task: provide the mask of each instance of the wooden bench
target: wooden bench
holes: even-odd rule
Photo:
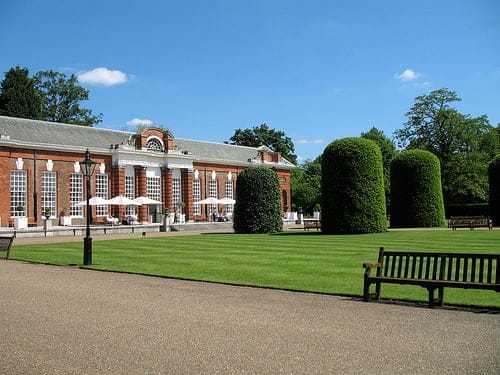
[[[0,236],[0,251],[6,251],[6,258],[4,259],[9,259],[10,254],[10,250],[14,239],[14,236]]]
[[[472,230],[477,227],[488,227],[491,231],[493,228],[493,224],[492,220],[487,217],[479,216],[451,216],[448,223],[448,227],[452,228],[452,230],[456,230],[458,228],[468,228]]]
[[[322,229],[321,228],[321,224],[320,220],[314,219],[304,219],[303,222],[304,226],[304,230],[309,230],[310,228],[314,228],[318,230]]]
[[[371,284],[375,284],[375,299],[380,300],[381,283],[416,285],[424,287],[428,290],[429,302],[429,307],[433,307],[437,304],[443,307],[444,291],[445,287],[469,289],[476,289],[500,291],[500,267],[499,262],[500,254],[437,253],[427,252],[399,251],[386,251],[381,246],[377,263],[364,263],[364,301],[368,301],[370,296],[369,291]],[[438,298],[436,301],[434,296],[436,288],[438,292]],[[372,269],[376,269],[376,275],[371,275]]]

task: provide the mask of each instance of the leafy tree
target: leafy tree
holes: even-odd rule
[[[38,72],[34,77],[36,83],[36,87],[42,95],[42,118],[47,121],[90,126],[102,122],[102,113],[94,117],[91,110],[80,107],[80,102],[88,100],[89,96],[89,92],[77,84],[77,78],[74,74],[68,78],[63,74],[51,70]]]
[[[382,154],[382,158],[384,175],[384,183],[386,200],[386,204],[389,205],[390,203],[390,169],[391,163],[394,158],[397,154],[396,146],[394,142],[390,139],[380,130],[374,127],[372,127],[369,131],[365,133],[361,133],[361,138],[368,139],[374,141],[378,145],[380,149]]]
[[[230,138],[230,142],[224,142],[230,144],[244,146],[255,147],[259,147],[263,145],[267,146],[276,152],[280,152],[283,157],[295,165],[298,157],[292,153],[294,153],[294,145],[291,139],[282,131],[278,131],[274,129],[270,129],[265,123],[257,127],[257,125],[251,129],[236,129],[234,135]]]
[[[292,204],[296,207],[302,207],[304,213],[312,214],[315,208],[316,207],[321,205],[321,155],[313,161],[308,160],[301,164],[300,167],[292,169],[291,174],[291,188]]]
[[[402,152],[393,159],[391,169],[391,195],[393,203],[391,207],[391,227],[436,227],[443,226],[445,217],[442,191],[440,175],[440,167],[438,158],[430,152],[423,150],[407,150]]]
[[[493,221],[494,225],[499,226],[500,224],[500,154],[494,158],[490,164],[488,173],[489,175],[489,205],[490,217]]]
[[[279,180],[275,172],[269,168],[260,166],[262,167],[249,167],[239,174],[236,189],[237,200],[234,207],[233,218],[233,227],[236,233],[270,233],[282,231],[283,226],[281,206],[281,193]]]
[[[373,141],[360,138],[345,138],[333,142],[327,146],[322,156],[322,232],[328,234],[374,233],[385,231],[387,227],[383,176],[382,157],[380,149]]]
[[[413,106],[406,115],[408,120],[401,129],[394,132],[401,146],[410,149],[421,149],[429,151],[439,158],[441,165],[442,182],[444,198],[447,205],[455,203],[468,203],[486,201],[488,195],[487,174],[488,163],[491,159],[491,153],[487,152],[481,148],[491,137],[490,133],[493,129],[485,115],[474,118],[460,113],[455,109],[450,107],[450,104],[461,100],[455,92],[444,88],[417,97]]]
[[[7,116],[31,119],[41,119],[41,98],[35,86],[34,80],[30,78],[28,69],[17,66],[5,73],[5,77],[1,84],[0,93],[0,114]]]

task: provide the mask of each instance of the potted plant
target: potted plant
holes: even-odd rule
[[[50,218],[51,214],[51,209],[48,207],[47,206],[44,210],[44,215],[47,221]]]

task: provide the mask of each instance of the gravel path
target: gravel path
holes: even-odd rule
[[[0,317],[0,374],[308,374],[359,373],[384,374],[500,374],[500,314],[377,303],[366,303],[349,298],[241,287],[87,270],[76,268],[28,264],[23,262],[0,260]]]

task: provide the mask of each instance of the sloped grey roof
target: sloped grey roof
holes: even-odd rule
[[[65,124],[0,116],[0,136],[7,136],[13,141],[59,146],[87,147],[109,149],[111,144],[120,144],[127,141],[133,133],[85,126]]]
[[[176,138],[174,142],[180,150],[184,151],[191,152],[196,159],[209,160],[247,161],[254,158],[258,155],[258,149],[252,147],[238,146],[220,143],[210,142],[202,142],[193,140]]]
[[[87,148],[109,150],[111,145],[117,145],[126,144],[135,133],[131,132],[75,125],[65,124],[34,120],[0,116],[0,141],[8,141],[29,144],[45,146]],[[200,141],[178,138],[173,138],[176,149],[198,161],[209,161],[218,162],[225,161],[231,163],[248,163],[257,158],[260,148],[232,145],[220,143]],[[281,166],[293,167],[292,163],[282,159]]]

